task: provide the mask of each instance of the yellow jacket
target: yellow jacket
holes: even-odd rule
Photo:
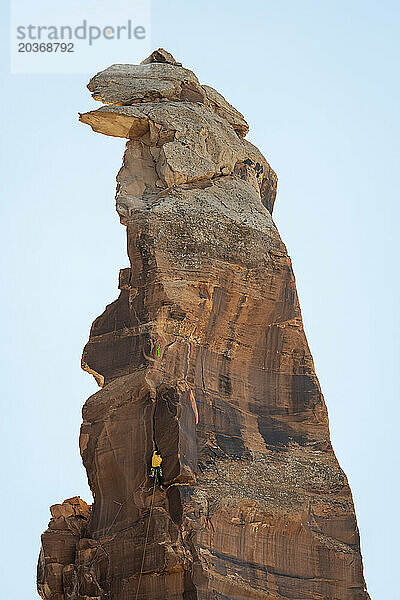
[[[161,465],[162,461],[162,457],[159,455],[154,451],[152,457],[152,466],[153,468],[158,467]]]

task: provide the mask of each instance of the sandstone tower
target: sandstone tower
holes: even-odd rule
[[[87,87],[104,106],[79,117],[96,132],[128,139],[117,181],[116,208],[126,231],[130,267],[120,271],[119,296],[93,323],[81,366],[95,377],[101,389],[84,403],[80,448],[94,500],[91,508],[76,496],[51,508],[52,518],[43,538],[38,568],[38,590],[44,600],[367,600],[357,528],[350,488],[330,444],[327,413],[303,327],[291,262],[271,216],[277,187],[276,175],[258,149],[245,139],[248,129],[245,118],[214,89],[203,84],[167,52],[160,48],[140,65],[114,65],[94,76]],[[154,487],[148,473],[152,450],[159,449],[163,457],[165,490]]]

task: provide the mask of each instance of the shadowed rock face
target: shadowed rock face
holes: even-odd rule
[[[94,499],[91,509],[76,497],[53,507],[49,528],[43,535],[38,571],[38,590],[45,600],[205,600],[218,599],[367,600],[355,515],[348,483],[330,445],[327,414],[303,327],[290,259],[271,217],[278,179],[259,150],[243,138],[248,128],[243,116],[213,89],[199,84],[197,77],[160,48],[140,65],[115,65],[96,75],[88,85],[95,98],[109,105],[79,116],[97,132],[128,139],[123,164],[117,178],[117,210],[126,229],[130,267],[120,271],[120,295],[93,323],[81,366],[94,375],[102,389],[86,401],[79,445]],[[161,450],[166,490],[153,489],[148,475],[151,455],[155,448]]]

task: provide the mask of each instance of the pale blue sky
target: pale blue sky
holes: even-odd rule
[[[249,137],[262,151],[279,176],[279,190],[274,217],[293,260],[307,334],[329,410],[333,445],[352,487],[361,535],[367,582],[372,600],[400,600],[398,580],[398,448],[399,398],[397,377],[399,353],[398,205],[399,113],[399,2],[382,1],[227,1],[153,0],[152,47],[164,46],[198,75],[201,81],[217,88],[246,116],[251,126]],[[34,575],[40,535],[47,525],[49,505],[74,495],[90,498],[78,450],[81,405],[97,387],[91,377],[80,370],[80,355],[93,320],[117,294],[118,269],[127,265],[124,233],[114,209],[115,176],[121,164],[124,141],[94,134],[77,120],[77,112],[93,107],[84,75],[10,75],[8,61],[8,14],[2,5],[2,71],[1,254],[3,291],[1,300],[2,442],[2,520],[4,556],[1,560],[2,597],[8,600],[36,599]],[[123,54],[118,62],[130,62],[130,56]]]

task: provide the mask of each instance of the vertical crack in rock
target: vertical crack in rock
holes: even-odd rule
[[[120,295],[93,323],[81,366],[95,377],[101,389],[85,402],[79,445],[94,500],[91,507],[77,497],[51,507],[52,518],[43,538],[38,567],[38,591],[44,600],[235,600],[268,598],[272,600],[367,600],[356,520],[349,486],[331,447],[326,409],[303,328],[291,262],[271,216],[278,179],[264,157],[245,137],[249,129],[243,116],[214,89],[204,85],[165,50],[158,49],[140,65],[114,65],[94,76],[87,87],[104,106],[80,115],[80,120],[104,135],[127,138],[123,164],[117,176],[116,209],[126,230],[129,267],[120,270]],[[155,488],[153,505],[149,465],[154,448],[162,452],[165,490]],[[138,590],[143,555],[143,572]]]

